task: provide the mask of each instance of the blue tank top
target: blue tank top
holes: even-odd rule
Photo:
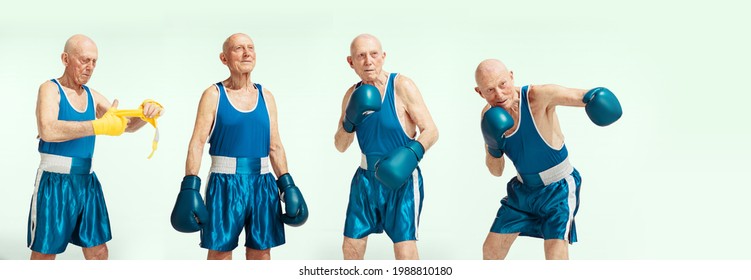
[[[93,155],[96,137],[92,135],[62,142],[47,142],[41,139],[39,140],[38,151],[42,153],[71,157],[91,159]],[[87,106],[85,111],[81,112],[75,109],[69,101],[62,87],[56,79],[50,79],[57,85],[60,97],[59,106],[58,120],[67,121],[90,121],[96,119],[94,99],[89,89],[86,85],[81,85],[87,94]]]
[[[550,146],[542,137],[539,133],[531,113],[528,97],[529,86],[522,86],[520,97],[520,111],[519,122],[517,130],[507,137],[504,151],[514,164],[519,174],[530,174],[542,172],[560,163],[567,158],[568,154],[565,144],[558,150]]]
[[[398,118],[395,107],[394,82],[398,74],[396,73],[391,73],[387,82],[385,95],[380,110],[371,114],[358,126],[356,131],[358,142],[361,152],[367,156],[382,156],[395,149],[405,145],[412,139],[406,135]],[[356,87],[362,86],[362,82],[359,82]]]
[[[249,111],[239,111],[230,101],[222,82],[216,83],[219,92],[219,98],[214,125],[209,141],[210,147],[209,154],[213,156],[221,156],[241,158],[260,158],[269,156],[270,132],[270,123],[269,114],[263,96],[262,88],[260,84],[255,84],[258,91],[258,97],[255,108]]]

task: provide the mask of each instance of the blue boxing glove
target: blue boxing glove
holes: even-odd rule
[[[500,107],[493,107],[484,113],[481,122],[481,128],[485,142],[488,147],[488,153],[492,156],[496,158],[502,157],[506,139],[504,134],[507,130],[512,128],[514,124],[514,121],[511,115],[504,109]]]
[[[345,131],[351,133],[355,131],[357,126],[363,122],[369,114],[380,110],[381,106],[381,96],[379,90],[374,86],[367,84],[363,84],[352,93],[345,111],[345,117],[342,124]]]
[[[602,87],[598,87],[590,90],[585,94],[582,101],[585,103],[585,110],[592,122],[599,126],[607,126],[618,120],[622,115],[622,109],[618,100],[614,94],[609,89]]]
[[[278,178],[277,183],[281,198],[285,205],[285,212],[282,216],[282,220],[285,224],[296,227],[304,224],[308,218],[308,209],[305,201],[299,189],[295,184],[290,174],[286,173]]]
[[[406,145],[393,150],[379,160],[375,166],[375,177],[385,186],[393,190],[397,189],[404,185],[415,169],[425,153],[424,147],[417,141],[411,141]]]
[[[175,205],[171,214],[171,223],[174,229],[178,231],[187,233],[199,231],[209,222],[209,215],[204,202],[199,192],[200,191],[201,181],[198,176],[190,175],[184,177],[181,185],[181,189],[176,200]]]

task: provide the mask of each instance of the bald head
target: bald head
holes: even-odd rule
[[[493,76],[507,72],[509,72],[505,64],[499,60],[495,59],[486,59],[479,64],[476,69],[475,74],[475,79],[477,84],[481,85],[483,79],[489,75]]]
[[[97,49],[96,45],[93,40],[86,36],[81,34],[77,34],[70,37],[66,42],[64,48],[64,53],[74,54],[78,54],[86,50],[95,50]]]
[[[75,85],[82,85],[88,82],[96,66],[98,58],[98,50],[96,44],[88,36],[77,34],[72,36],[66,41],[63,53],[61,55],[61,59],[65,67],[65,71],[61,80],[66,80],[73,83]]]
[[[247,34],[241,33],[235,33],[230,36],[224,41],[223,46],[223,52],[227,52],[235,43],[237,41],[241,39],[246,39],[251,41],[252,43],[252,39]]]
[[[350,46],[351,55],[354,55],[356,52],[356,50],[364,46],[369,46],[374,47],[380,51],[382,51],[382,46],[380,41],[374,36],[370,34],[360,34],[353,39]]]

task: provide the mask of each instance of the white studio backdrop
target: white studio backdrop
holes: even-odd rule
[[[169,216],[178,191],[199,98],[204,89],[230,75],[218,58],[223,39],[236,32],[248,33],[256,43],[258,63],[251,78],[273,92],[278,104],[280,130],[292,176],[303,192],[310,209],[310,220],[301,228],[286,227],[287,244],[272,250],[272,259],[315,260],[341,260],[341,240],[350,182],[360,159],[356,141],[343,155],[334,149],[333,139],[345,90],[358,79],[346,63],[350,40],[362,32],[379,37],[387,54],[384,70],[404,74],[416,82],[440,131],[440,138],[421,163],[426,183],[418,246],[423,260],[480,260],[481,247],[505,192],[505,184],[515,173],[510,163],[501,179],[490,175],[484,165],[483,143],[478,124],[483,101],[473,90],[475,66],[485,58],[501,58],[515,74],[516,85],[553,83],[577,88],[608,87],[619,97],[624,111],[623,119],[604,129],[591,124],[582,108],[557,109],[572,163],[582,174],[581,206],[576,221],[580,241],[569,249],[572,259],[744,259],[751,246],[741,241],[751,229],[746,203],[751,192],[745,176],[751,151],[745,142],[751,135],[747,121],[749,47],[747,4],[740,1],[714,1],[702,4],[640,1],[617,3],[578,0],[553,3],[534,1],[459,1],[447,3],[384,1],[375,2],[329,1],[318,2],[214,1],[187,5],[181,2],[134,1],[127,5],[90,1],[38,3],[26,2],[4,3],[0,20],[0,78],[5,104],[0,116],[4,123],[0,149],[0,191],[0,259],[27,259],[26,224],[37,164],[35,105],[38,86],[46,79],[59,77],[64,70],[59,57],[66,39],[77,32],[91,37],[99,46],[99,61],[89,86],[121,104],[119,108],[135,108],[147,97],[163,103],[167,113],[159,120],[161,141],[153,159],[147,160],[154,128],[147,126],[136,133],[115,137],[98,137],[93,165],[104,187],[114,238],[108,243],[111,259],[204,259],[207,251],[198,247],[199,235],[178,233],[170,227]],[[508,259],[543,259],[542,240],[520,237],[512,248]],[[387,235],[370,236],[366,259],[393,259],[393,250]],[[82,259],[81,249],[71,244],[58,259]],[[200,175],[206,181],[210,159],[205,153]],[[234,258],[244,259],[243,237]]]

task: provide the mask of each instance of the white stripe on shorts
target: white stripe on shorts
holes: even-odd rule
[[[31,239],[28,248],[32,248],[33,244],[34,244],[35,234],[37,215],[37,199],[39,186],[41,177],[44,171],[41,167],[38,168],[36,177],[34,185],[34,189],[32,197],[30,215],[30,219],[29,230]]]
[[[420,184],[419,180],[418,171],[416,167],[412,174],[413,183],[414,203],[415,207],[414,209],[415,233],[415,237],[417,241],[419,238],[418,231],[419,233],[419,213],[421,200],[419,184]]]
[[[575,180],[571,174],[565,178],[568,188],[568,200],[567,198],[569,213],[568,220],[566,226],[566,230],[564,236],[564,240],[570,241],[570,231],[572,227],[572,224],[574,220],[574,212],[576,209],[576,200],[577,202],[576,192],[577,186]]]

